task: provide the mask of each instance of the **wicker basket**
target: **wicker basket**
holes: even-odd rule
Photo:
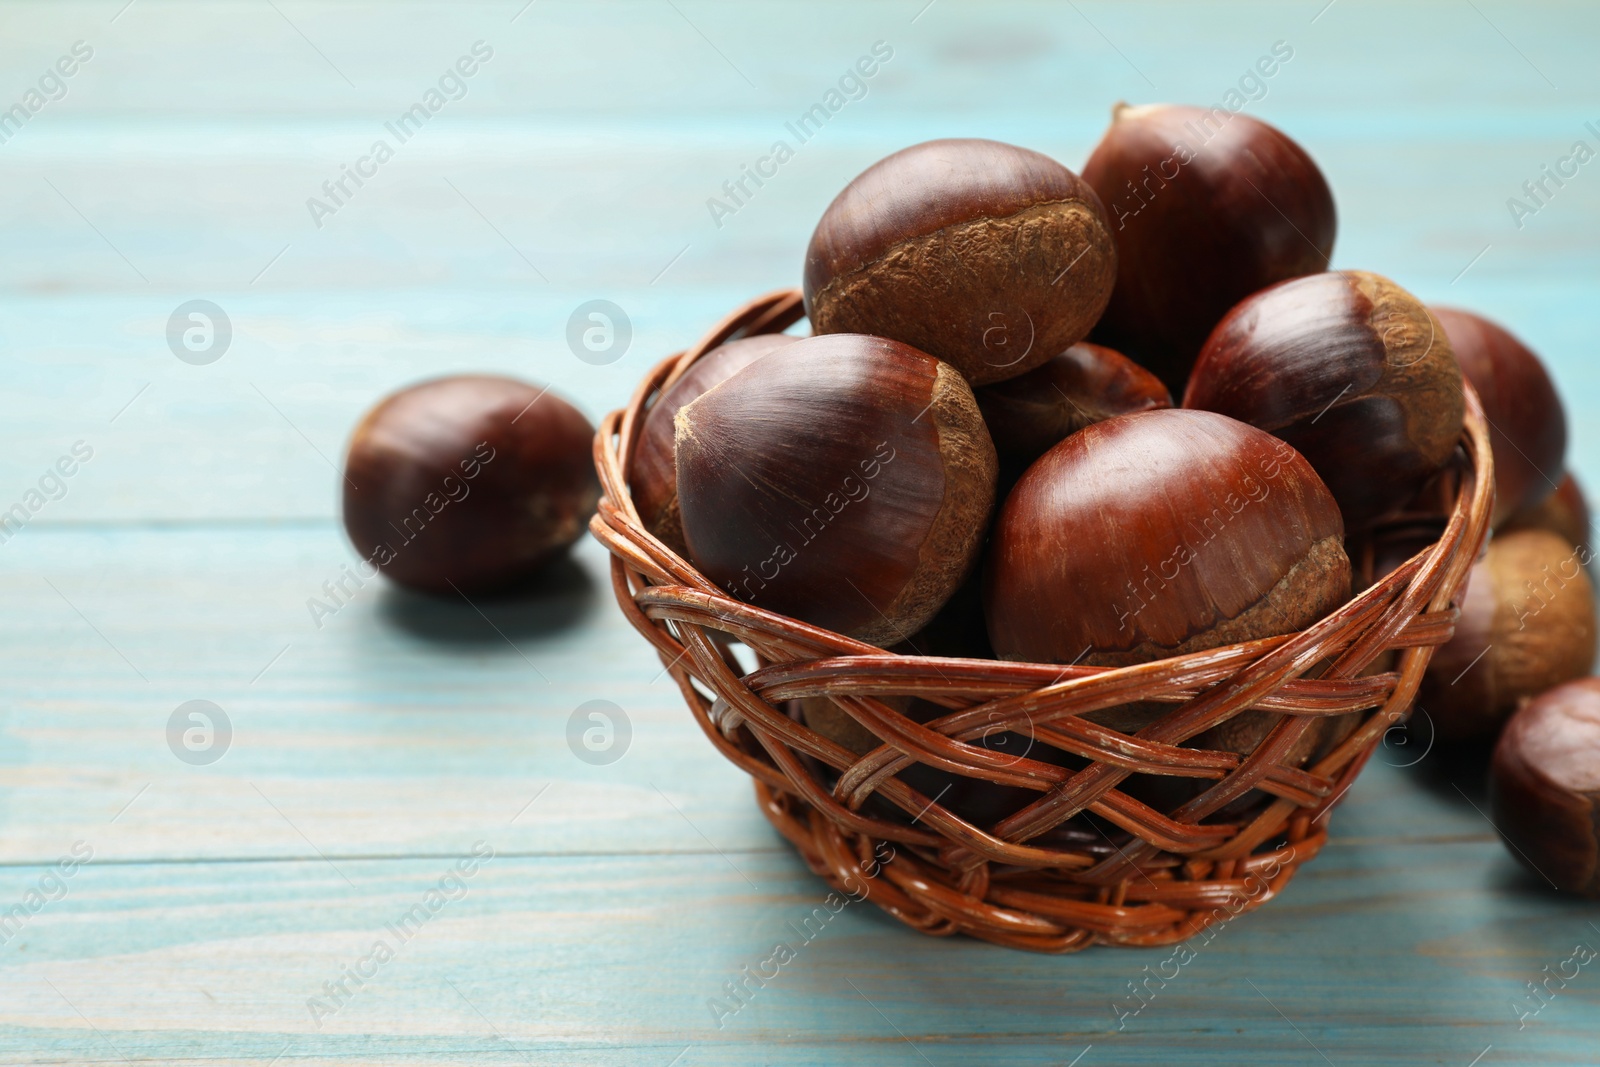
[[[733,313],[692,348],[655,366],[625,408],[604,418],[594,448],[604,494],[591,531],[611,551],[614,592],[627,618],[655,646],[701,727],[722,754],[753,777],[761,810],[821,877],[927,934],[958,933],[1028,950],[1068,953],[1095,943],[1163,945],[1184,939],[1272,898],[1326,841],[1326,817],[1389,729],[1406,717],[1431,652],[1454,632],[1456,596],[1488,533],[1493,480],[1465,476],[1441,539],[1304,632],[1119,669],[898,655],[730,598],[642,526],[627,489],[632,455],[647,407],[699,356],[730,338],[783,330],[804,315],[798,291],[765,295]],[[1037,791],[1039,799],[992,825],[976,826],[894,777],[915,762],[957,775]],[[786,710],[798,697],[828,697],[885,743],[861,757],[808,728]],[[1248,757],[1183,744],[1249,708],[1286,713]],[[974,741],[998,729],[1019,730],[1074,758],[1074,768],[996,754]],[[1351,714],[1360,725],[1308,767],[1290,753],[1316,717]],[[1161,811],[1117,788],[1133,774],[1189,779],[1187,799]],[[1155,721],[1130,735],[1082,717],[1087,713],[1136,701],[1170,705]],[[1469,386],[1462,443],[1467,472],[1491,469],[1483,411]],[[949,711],[920,725],[882,700],[891,696],[919,696]]]

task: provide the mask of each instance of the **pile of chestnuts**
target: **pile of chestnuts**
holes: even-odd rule
[[[1328,270],[1337,225],[1331,191],[1309,154],[1279,130],[1252,118],[1181,107],[1120,107],[1080,175],[1039,152],[983,140],[936,140],[893,153],[853,179],[823,213],[806,251],[802,289],[813,335],[738,339],[710,352],[657,397],[643,424],[629,484],[645,526],[735,599],[902,654],[1123,666],[1303,630],[1440,536],[1462,482],[1463,375],[1478,392],[1494,429],[1497,533],[1464,594],[1460,632],[1429,669],[1421,703],[1447,737],[1493,736],[1522,701],[1588,672],[1596,647],[1585,504],[1566,470],[1562,405],[1540,360],[1501,327],[1468,312],[1432,308],[1380,273]],[[996,822],[1037,796],[915,765],[899,775],[964,819]],[[791,702],[790,715],[857,755],[882,744],[841,701],[820,697]],[[1247,755],[1266,739],[1279,715],[1252,710],[1191,742]],[[1290,757],[1307,763],[1330,751],[1356,723],[1337,715],[1304,732]],[[1125,788],[1148,803],[1175,806],[1194,792],[1135,774]],[[1129,732],[1150,724],[1162,709],[1129,704],[1088,716]],[[1008,733],[981,742],[1071,767],[1077,758]],[[919,722],[945,713],[926,701],[893,697],[888,704]]]
[[[1598,891],[1594,807],[1600,794],[1600,682],[1572,682],[1589,673],[1596,639],[1587,506],[1565,463],[1565,413],[1541,360],[1505,329],[1470,312],[1428,306],[1387,276],[1328,268],[1337,226],[1332,192],[1310,155],[1281,131],[1248,116],[1182,106],[1121,106],[1079,175],[1043,153],[982,139],[935,140],[897,151],[856,176],[822,213],[805,254],[802,295],[813,334],[738,337],[703,355],[649,404],[629,460],[629,493],[646,530],[734,599],[897,653],[1120,667],[1306,629],[1439,537],[1463,482],[1464,376],[1479,394],[1492,431],[1495,535],[1468,579],[1455,638],[1435,654],[1418,702],[1443,737],[1500,739],[1494,766],[1500,827],[1576,891]],[[356,547],[394,581],[426,591],[471,595],[526,581],[574,541],[596,506],[588,421],[555,395],[507,378],[463,377],[424,383],[384,400],[358,426],[346,460],[345,524]],[[993,824],[1038,795],[913,764],[899,776],[964,820]],[[841,700],[793,700],[788,713],[846,751],[862,754],[881,744]],[[1247,754],[1264,742],[1280,715],[1250,710],[1190,743]],[[1309,764],[1355,728],[1349,715],[1321,718],[1288,757]],[[1201,787],[1133,775],[1124,788],[1147,803],[1176,807]],[[1083,761],[1009,732],[981,742],[1068,768]],[[1127,704],[1087,715],[1103,725],[1135,732],[1163,709]],[[926,700],[885,700],[919,722],[945,713]],[[912,819],[878,796],[879,815]]]

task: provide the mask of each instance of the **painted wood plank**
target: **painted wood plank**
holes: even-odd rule
[[[434,854],[477,826],[498,826],[502,848],[537,852],[706,851],[714,847],[777,847],[780,843],[755,811],[748,779],[713,753],[654,654],[612,607],[603,549],[586,538],[576,562],[556,574],[557,588],[517,602],[450,602],[416,597],[372,581],[316,626],[305,600],[334,603],[320,587],[355,558],[332,523],[273,528],[25,531],[36,551],[26,561],[0,557],[0,587],[15,610],[0,621],[6,647],[5,712],[0,721],[0,861],[45,860],[82,835],[107,858]],[[190,700],[213,701],[231,721],[232,739],[216,762],[195,766],[176,757],[168,721]],[[597,698],[615,703],[632,727],[615,763],[590,766],[568,744],[569,721],[579,706]]]
[[[1412,845],[1335,845],[1272,906],[1228,925],[1185,966],[1170,965],[1139,1012],[1127,987],[1160,967],[1164,954],[1109,950],[1057,959],[914,935],[862,903],[828,914],[821,886],[790,855],[523,858],[496,855],[446,887],[434,913],[398,925],[452,869],[449,859],[180,865],[87,865],[0,955],[0,1054],[20,1059],[219,1058],[227,1062],[476,1062],[669,1064],[802,1063],[1066,1063],[1093,1045],[1081,1063],[1323,1062],[1376,1064],[1467,1063],[1493,1044],[1493,1063],[1590,1063],[1600,1028],[1600,985],[1588,968],[1518,1029],[1524,984],[1567,959],[1576,943],[1600,944],[1591,907],[1549,901],[1489,841],[1436,845],[1421,864]],[[783,942],[795,955],[735,1012],[724,988]],[[337,998],[323,986],[359,965],[368,976]],[[6,871],[8,893],[38,880],[37,868]]]

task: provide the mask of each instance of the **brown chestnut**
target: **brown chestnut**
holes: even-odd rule
[[[355,429],[345,459],[343,520],[355,549],[396,583],[428,592],[450,594],[494,591],[526,579],[567,549],[581,535],[597,505],[599,487],[592,460],[593,425],[574,407],[550,392],[508,377],[463,374],[424,382],[392,394],[368,412]]]
[[[1269,434],[1216,413],[1187,410],[1157,410],[1120,416],[1091,425],[1056,445],[1025,473],[1000,510],[986,564],[986,609],[993,646],[1001,658],[1120,666],[1300,630],[1342,603],[1350,593],[1350,567],[1342,545],[1343,525],[1333,498],[1302,456]]]
[[[1109,306],[1092,337],[1120,350],[1158,374],[1177,394],[1208,334],[1228,310],[1250,294],[1280,281],[1326,270],[1335,240],[1336,214],[1330,188],[1308,153],[1279,130],[1254,118],[1220,109],[1165,105],[1133,107],[1121,103],[1114,109],[1112,124],[1084,167],[1083,177],[1098,192],[1110,223],[1118,254],[1117,282]]]
[[[977,389],[976,396],[1003,467],[1019,473],[1056,443],[1085,426],[1122,413],[1172,407],[1171,395],[1158,378],[1120,353],[1102,346],[1082,341],[1023,375]]]
[[[692,562],[729,594],[764,608],[883,646],[922,629],[967,576],[978,553],[995,493],[996,457],[970,387],[955,369],[902,343],[878,337],[838,333],[804,339],[752,363],[679,410],[675,420],[676,471],[682,526]]]
[[[1568,473],[1561,481],[1555,491],[1539,503],[1514,514],[1502,528],[1502,532],[1523,529],[1546,529],[1556,532],[1573,545],[1589,547],[1591,542],[1591,527],[1590,512],[1580,485],[1572,474]]]
[[[679,514],[673,446],[674,418],[682,407],[706,391],[759,358],[800,338],[785,334],[764,334],[727,342],[700,357],[676,382],[662,393],[648,411],[640,431],[630,478],[631,497],[646,528],[680,555],[687,554]]]
[[[975,385],[1019,375],[1084,337],[1103,311],[1115,277],[1115,253],[1098,197],[1081,178],[1046,155],[988,140],[954,139],[922,143],[887,156],[854,179],[826,209],[811,239],[804,269],[805,306],[816,333],[866,333],[895,339],[952,364]]]
[[[1600,899],[1600,679],[1584,678],[1559,686],[1537,697],[1512,716],[1495,747],[1490,768],[1490,811],[1495,827],[1521,862],[1565,892]]]
[[[1499,526],[1517,512],[1537,505],[1556,488],[1564,469],[1567,433],[1564,409],[1554,385],[1540,359],[1507,330],[1475,313],[1449,308],[1430,308],[1445,330],[1462,371],[1479,395],[1489,425],[1496,491],[1493,525]]]
[[[1496,534],[1483,557],[1473,567],[1459,605],[1460,615],[1453,639],[1435,652],[1418,693],[1418,705],[1428,711],[1440,738],[1454,740],[1492,737],[1521,700],[1588,673],[1596,653],[1596,630],[1593,588],[1587,573],[1588,551],[1545,529]]]
[[[1417,299],[1388,279],[1365,271],[1322,273],[1277,284],[1245,299],[1223,318],[1204,345],[1188,383],[1183,406],[1220,412],[1272,432],[1304,455],[1332,492],[1353,532],[1405,504],[1452,455],[1462,430],[1464,406],[1461,372],[1443,329]]]

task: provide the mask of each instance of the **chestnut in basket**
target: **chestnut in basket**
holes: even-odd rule
[[[1217,109],[1164,105],[1133,107],[1121,103],[1114,108],[1112,124],[1084,167],[1083,176],[1101,197],[1117,247],[1118,275],[1110,304],[1092,337],[1124,352],[1158,374],[1177,394],[1209,332],[1236,302],[1276,282],[1326,270],[1335,239],[1336,212],[1329,186],[1307,152],[1280,131],[1254,118]]]
[[[1556,490],[1538,504],[1520,511],[1513,515],[1502,528],[1502,532],[1523,529],[1547,529],[1558,533],[1573,545],[1589,547],[1591,540],[1591,527],[1590,512],[1581,488],[1573,474],[1569,473],[1561,481]]]
[[[1416,298],[1386,278],[1359,270],[1318,274],[1283,282],[1246,298],[1223,318],[1206,342],[1195,365],[1183,401],[1185,407],[1219,412],[1260,427],[1287,441],[1308,460],[1337,499],[1347,526],[1356,531],[1406,503],[1452,455],[1462,430],[1464,407],[1461,371],[1441,325]]]
[[[1487,418],[1493,456],[1496,495],[1493,525],[1500,526],[1517,512],[1534,507],[1554,491],[1563,474],[1567,435],[1564,408],[1546,369],[1537,356],[1504,328],[1474,313],[1450,308],[1431,308],[1446,332],[1463,373],[1478,393]]]
[[[687,554],[679,513],[673,445],[674,421],[677,411],[710,388],[761,357],[800,338],[785,334],[764,334],[727,342],[700,357],[684,374],[658,397],[647,413],[639,434],[630,480],[631,497],[646,528],[680,555]]]
[[[804,339],[752,363],[682,408],[675,418],[676,471],[682,526],[691,559],[706,576],[739,600],[883,646],[923,628],[967,576],[977,555],[994,498],[997,463],[971,388],[952,367],[893,339],[838,333]]]
[[[1419,690],[1418,705],[1428,710],[1440,738],[1458,740],[1492,737],[1521,700],[1589,672],[1597,650],[1594,591],[1586,569],[1590,554],[1547,529],[1500,533],[1491,540],[1484,558],[1474,565],[1460,603],[1460,616],[1453,639],[1434,653]]]
[[[1122,413],[1172,407],[1171,396],[1158,378],[1119,352],[1082,341],[1025,374],[977,389],[976,395],[1002,465],[1019,473],[1055,444],[1085,426]]]
[[[1120,666],[1302,629],[1345,601],[1351,578],[1339,509],[1309,463],[1292,448],[1263,431],[1209,411],[1157,410],[1120,416],[1089,426],[1061,442],[1030,467],[1005,502],[995,526],[986,566],[986,607],[991,639],[998,654],[1007,659]]]
[[[1567,892],[1600,899],[1600,679],[1583,678],[1550,690],[1526,705],[1511,718],[1494,749],[1490,774],[1491,817],[1513,855],[1539,875]]]
[[[1302,629],[1343,603],[1350,593],[1351,571],[1342,543],[1343,525],[1334,500],[1302,456],[1269,434],[1212,412],[1157,410],[1097,422],[1060,443],[1028,469],[1000,511],[986,566],[986,601],[992,641],[1002,658],[1122,666]],[[1195,746],[1249,754],[1282,718],[1278,713],[1246,711],[1193,739]],[[1207,784],[1137,776],[1127,786],[1131,795],[1168,810]],[[1087,714],[1090,720],[1133,734],[1171,709],[1165,705],[1134,703]],[[1352,722],[1329,719],[1306,728],[1284,759],[1300,765],[1349,730]],[[1249,795],[1236,802],[1233,811],[1256,802]]]
[[[1104,310],[1115,276],[1115,253],[1098,197],[1079,176],[1043,154],[985,139],[935,140],[906,148],[874,164],[850,183],[826,209],[809,243],[804,274],[805,307],[817,334],[864,333],[896,339],[953,365],[975,385],[1019,375],[1084,337]]]
[[[600,491],[591,452],[595,429],[577,409],[548,391],[504,376],[466,375],[429,380],[394,393],[369,411],[354,430],[345,461],[342,519],[356,550],[394,582],[423,591],[446,594],[494,591],[529,577],[577,541],[595,510]]]

